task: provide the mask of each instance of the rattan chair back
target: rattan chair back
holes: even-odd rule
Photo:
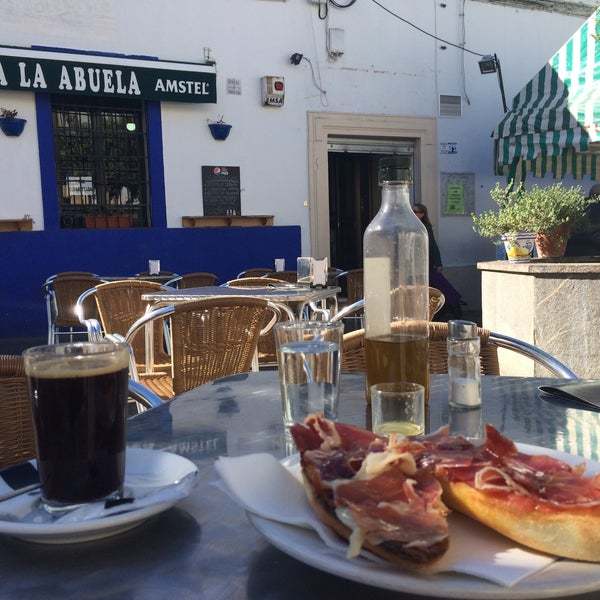
[[[255,277],[261,277],[264,275],[269,275],[273,273],[275,269],[269,268],[250,268],[239,273],[237,276],[238,279],[242,278]]]
[[[270,321],[273,315],[272,310],[265,300],[253,298],[212,298],[176,305],[171,315],[172,377],[157,373],[140,375],[140,381],[163,398],[168,398],[218,378],[238,373],[250,371],[261,331],[266,318]],[[163,320],[157,315],[156,324]],[[133,338],[142,337],[137,331]]]
[[[133,323],[145,313],[149,303],[141,299],[142,294],[166,290],[161,284],[142,280],[122,280],[100,284],[96,288],[95,296],[103,330],[107,333],[125,336]],[[163,330],[161,324],[156,323],[154,327],[154,357],[156,363],[165,364],[170,362],[170,357],[165,353]],[[132,346],[136,360],[140,364],[145,363],[145,342],[143,336],[138,336],[132,342]]]
[[[183,274],[178,282],[179,289],[186,289],[200,287],[213,286],[217,284],[218,278],[216,274],[207,272],[193,272],[191,273]]]
[[[347,292],[348,304],[351,304],[364,297],[364,274],[363,269],[354,269],[347,272],[346,276],[347,286]]]
[[[35,439],[30,401],[28,394],[22,356],[0,355],[0,469],[26,461],[36,456]]]
[[[227,287],[248,288],[262,288],[279,285],[287,285],[288,282],[280,279],[261,277],[247,277],[243,278],[240,278],[228,281],[226,284]]]
[[[91,274],[81,274],[59,273],[51,280],[50,284],[54,294],[55,310],[54,326],[59,327],[75,327],[80,328],[81,324],[79,319],[75,312],[75,307],[77,300],[82,293],[89,289],[98,285],[102,282],[98,277]],[[98,320],[98,314],[96,304],[93,298],[89,297],[84,303],[84,317],[87,319],[93,318]]]
[[[430,373],[435,374],[447,373],[447,363],[448,359],[446,342],[448,334],[448,323],[429,322],[429,361]],[[366,372],[366,363],[364,345],[364,328],[344,335],[342,357],[342,372]],[[480,353],[482,374],[491,375],[500,375],[497,348],[489,339],[490,331],[479,327],[478,332],[481,342],[481,349]]]
[[[297,271],[274,271],[266,276],[275,279],[282,280],[288,283],[297,283]]]

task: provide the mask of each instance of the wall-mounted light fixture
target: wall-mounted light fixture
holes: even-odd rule
[[[505,93],[500,62],[496,54],[492,55],[484,55],[478,62],[481,75],[482,74],[488,74],[497,73],[500,90],[501,94],[503,109],[505,113],[509,110],[506,103]]]

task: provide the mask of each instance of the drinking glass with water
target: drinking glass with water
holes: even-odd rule
[[[337,407],[339,392],[340,354],[344,324],[313,321],[279,323],[275,328],[284,424],[287,428],[296,422],[302,422],[311,412],[322,412],[328,419],[335,419],[337,415]]]

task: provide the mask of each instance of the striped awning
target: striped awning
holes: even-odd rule
[[[537,74],[513,99],[512,107],[494,131],[496,172],[519,180],[528,172],[536,176],[543,176],[550,172],[558,179],[568,172],[579,178],[589,174],[594,179],[600,178],[600,155],[591,152],[590,144],[600,141],[600,9],[597,9],[579,29],[560,49]]]

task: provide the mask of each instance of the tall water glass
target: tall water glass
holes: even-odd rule
[[[310,413],[323,412],[326,418],[336,419],[339,393],[340,358],[343,330],[343,324],[312,321],[278,323],[275,330],[283,412],[284,425],[288,427],[297,422],[302,422]]]
[[[23,354],[33,412],[38,454],[38,465],[42,489],[42,499],[47,510],[63,510],[72,506],[118,495],[122,490],[125,468],[125,445],[129,352],[127,344],[116,344],[108,341],[95,343],[88,342],[42,346],[28,349]]]

